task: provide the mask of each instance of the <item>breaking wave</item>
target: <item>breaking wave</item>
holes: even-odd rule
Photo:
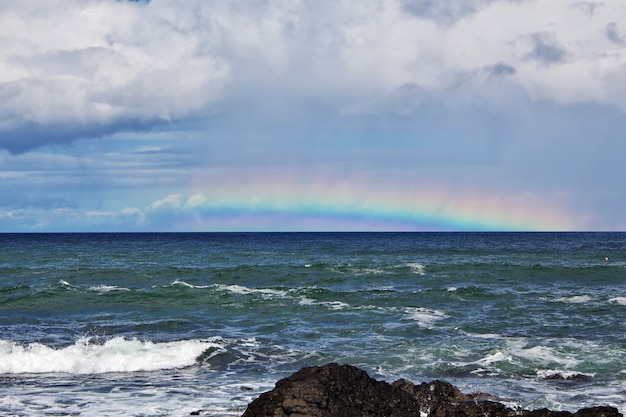
[[[120,373],[183,368],[193,366],[201,354],[211,348],[221,346],[213,341],[189,340],[159,343],[116,337],[99,344],[92,338],[85,337],[79,339],[72,345],[60,348],[50,347],[40,343],[33,343],[25,345],[6,340],[0,340],[0,374],[28,374],[51,373],[86,374]]]

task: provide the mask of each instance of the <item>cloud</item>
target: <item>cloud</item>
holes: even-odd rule
[[[568,55],[568,52],[565,47],[560,44],[557,39],[556,34],[548,32],[543,32],[541,33],[534,33],[529,37],[532,44],[532,51],[525,56],[529,59],[533,59],[541,62],[547,65],[560,63],[564,61]]]
[[[464,1],[452,0],[402,0],[402,4],[407,11],[419,17],[426,18],[430,18],[447,23],[451,23],[475,13],[492,3],[500,1],[512,1],[510,0],[468,0]]]
[[[490,77],[499,77],[513,75],[517,72],[513,66],[502,63],[497,63],[499,64],[492,65],[485,67],[485,71],[486,70]]]
[[[606,30],[606,35],[608,39],[615,43],[619,45],[624,45],[626,42],[624,38],[620,35],[617,24],[616,22],[612,22],[607,25]]]
[[[485,106],[500,107],[503,95],[516,95],[519,100],[545,100],[567,104],[590,103],[626,108],[624,69],[626,58],[616,22],[626,21],[626,11],[617,4],[605,3],[602,8],[591,2],[552,1],[547,4],[533,1],[513,0],[394,0],[291,2],[276,0],[228,2],[207,2],[199,0],[161,0],[157,2],[98,0],[6,2],[0,17],[0,148],[21,154],[41,146],[67,144],[81,138],[97,138],[122,132],[176,129],[203,120],[206,125],[225,123],[243,124],[261,114],[290,128],[290,114],[318,111],[318,120],[330,124],[345,123],[346,109],[377,107],[377,112],[406,112],[427,102],[472,105],[478,100]]]
[[[179,193],[177,194],[171,194],[162,199],[156,201],[150,204],[145,210],[156,210],[168,208],[172,209],[181,208],[181,196],[183,196]]]
[[[572,7],[578,8],[583,11],[589,14],[589,15],[593,15],[595,13],[596,9],[601,7],[605,4],[600,2],[586,1],[580,1],[582,2],[577,2],[572,4]]]
[[[64,2],[53,1],[42,3],[27,1],[5,7],[0,18],[1,35],[0,70],[0,100],[4,103],[0,112],[0,146],[17,153],[47,144],[66,143],[82,137],[98,137],[122,130],[142,129],[186,117],[204,108],[218,91],[228,69],[224,62],[202,49],[203,40],[196,34],[178,26],[171,2],[163,6],[133,2],[87,0]]]

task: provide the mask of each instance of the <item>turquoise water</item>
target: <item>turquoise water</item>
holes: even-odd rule
[[[303,366],[335,362],[357,365],[376,378],[391,381],[404,377],[415,382],[444,379],[466,391],[484,391],[501,396],[514,406],[571,410],[591,405],[612,405],[626,412],[626,233],[202,233],[192,234],[0,234],[0,415],[182,416],[201,409],[208,415],[240,415],[248,402]]]

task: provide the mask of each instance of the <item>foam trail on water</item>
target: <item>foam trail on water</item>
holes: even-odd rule
[[[588,295],[579,295],[575,296],[567,297],[563,297],[556,299],[557,302],[561,302],[568,303],[576,304],[587,303],[592,301],[592,298]]]
[[[405,309],[405,318],[411,320],[417,321],[419,326],[426,328],[433,328],[436,322],[437,322],[448,317],[444,312],[421,307],[411,307]]]
[[[48,373],[97,374],[116,372],[127,372],[150,371],[188,367],[194,365],[198,357],[209,348],[222,346],[214,342],[197,340],[189,340],[161,343],[116,337],[109,340],[102,344],[93,343],[90,338],[82,338],[72,345],[57,349],[38,343],[33,343],[25,346],[11,341],[0,340],[0,374]]]
[[[244,286],[236,285],[217,285],[218,290],[226,291],[231,293],[240,295],[259,294],[265,297],[270,297],[274,296],[279,297],[284,297],[287,295],[287,291],[283,290],[279,290],[260,288],[249,288]]]
[[[626,306],[626,297],[616,297],[609,299],[610,304],[611,303],[615,303]]]

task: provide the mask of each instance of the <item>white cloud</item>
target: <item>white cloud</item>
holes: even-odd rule
[[[153,202],[145,210],[155,210],[167,208],[179,208],[181,205],[181,200],[182,194],[170,194],[164,198]]]
[[[16,151],[26,150],[47,141],[67,142],[82,136],[98,136],[125,129],[183,118],[203,108],[219,93],[228,69],[224,61],[204,48],[200,32],[188,31],[184,25],[180,26],[173,10],[176,5],[169,2],[151,4],[89,0],[64,2],[40,2],[26,1],[4,6],[0,19],[0,94],[3,104],[0,114],[0,130],[4,131],[0,146]],[[27,137],[34,131],[36,139]],[[51,128],[53,132],[42,132]]]
[[[298,100],[320,100],[333,111],[381,102],[400,87],[412,84],[431,96],[448,99],[460,94],[500,104],[501,86],[493,77],[476,77],[489,69],[507,68],[509,92],[558,103],[594,103],[626,109],[625,78],[626,52],[620,31],[626,18],[626,7],[617,1],[596,5],[590,2],[519,0],[451,0],[441,1],[385,0],[297,2],[281,0],[218,2],[195,0],[160,0],[147,3],[106,0],[35,1],[17,2],[2,1],[0,19],[0,147],[19,153],[48,143],[66,143],[82,137],[97,137],[127,130],[152,128],[161,123],[174,123],[215,110],[238,111],[226,105],[232,100],[264,102],[284,96],[297,106]]]
[[[191,208],[201,206],[207,203],[209,199],[205,196],[201,194],[192,194],[187,200],[185,204],[186,207],[190,207]]]

